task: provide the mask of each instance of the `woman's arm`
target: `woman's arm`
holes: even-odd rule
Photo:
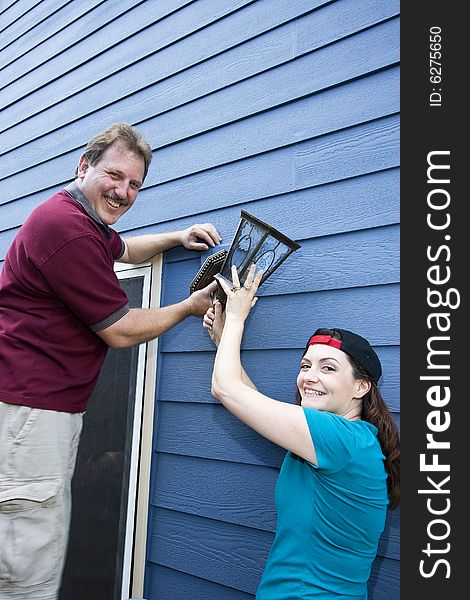
[[[231,412],[238,418],[261,435],[280,446],[316,464],[316,454],[302,407],[278,401],[263,395],[244,381],[240,355],[240,350],[245,321],[256,300],[255,295],[261,279],[262,270],[255,275],[255,268],[253,265],[244,286],[240,288],[236,267],[232,268],[233,290],[223,280],[218,279],[227,296],[226,317],[215,361],[212,379],[212,394]]]
[[[221,303],[217,300],[212,307],[210,307],[204,316],[203,321],[203,325],[208,331],[209,336],[217,348],[218,348],[225,322],[225,313],[222,309]],[[241,365],[241,375],[243,383],[244,383],[256,391],[257,388],[244,369],[243,365]]]

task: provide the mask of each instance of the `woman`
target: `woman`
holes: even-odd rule
[[[263,274],[252,266],[242,287],[236,269],[232,269],[233,288],[218,276],[219,282],[228,298],[223,320],[220,302],[206,313],[203,324],[218,347],[212,379],[212,393],[233,414],[264,437],[288,450],[279,475],[275,495],[277,515],[276,534],[256,596],[257,600],[288,600],[314,598],[367,599],[367,582],[385,521],[387,505],[394,509],[399,503],[399,444],[397,430],[377,387],[381,372],[380,360],[365,338],[344,330],[318,330],[310,337],[301,361],[297,383],[299,406],[278,401],[259,393],[241,366],[240,349],[245,320],[257,299],[255,295]]]

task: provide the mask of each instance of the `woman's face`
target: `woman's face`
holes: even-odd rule
[[[300,371],[297,380],[297,384],[301,398],[302,407],[312,408],[333,413],[348,418],[360,416],[362,398],[370,388],[370,383],[365,380],[354,379],[353,369],[347,354],[336,348],[322,344],[313,344],[308,349],[301,361]]]

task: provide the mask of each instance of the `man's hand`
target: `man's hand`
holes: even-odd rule
[[[204,251],[220,243],[221,238],[215,227],[209,223],[203,224],[195,224],[181,231],[180,238],[181,236],[180,242],[187,250],[193,250]]]
[[[202,317],[212,305],[212,300],[211,295],[217,288],[217,283],[218,282],[214,281],[206,287],[200,290],[193,292],[185,301],[188,305],[190,315],[195,316]]]
[[[203,318],[203,327],[207,329],[208,334],[216,347],[218,347],[224,326],[225,322],[225,313],[222,309],[221,303],[217,300],[212,307],[208,309]]]

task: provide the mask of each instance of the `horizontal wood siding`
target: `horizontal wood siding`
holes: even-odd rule
[[[397,0],[88,0],[11,0],[0,7],[0,265],[14,236],[33,208],[72,179],[77,159],[91,135],[119,119],[139,126],[153,146],[154,160],[138,201],[117,226],[126,235],[181,229],[195,222],[214,222],[228,247],[243,208],[278,228],[303,245],[260,290],[261,299],[249,320],[242,351],[247,370],[263,393],[293,403],[298,360],[308,334],[322,324],[353,329],[369,338],[383,362],[382,392],[399,426],[399,108],[399,4]],[[159,352],[145,595],[148,600],[253,600],[275,529],[273,490],[284,452],[237,421],[209,393],[214,350],[198,319],[188,319],[162,337]],[[389,514],[369,583],[370,600],[399,600],[399,510]],[[165,255],[163,279],[163,304],[175,302],[187,295],[189,283],[206,256],[176,248]]]

